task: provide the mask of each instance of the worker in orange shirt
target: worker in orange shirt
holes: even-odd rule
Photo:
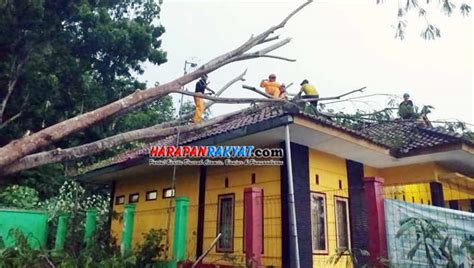
[[[275,74],[271,74],[270,73],[268,81],[267,79],[262,80],[260,86],[260,87],[265,88],[265,92],[270,95],[271,95],[276,98],[279,98],[281,93],[280,89],[281,85],[280,84],[276,82],[276,76]]]

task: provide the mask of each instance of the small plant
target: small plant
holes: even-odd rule
[[[142,244],[137,245],[136,253],[137,259],[137,267],[143,268],[148,267],[153,267],[153,264],[158,260],[163,257],[166,249],[164,244],[162,243],[164,238],[166,234],[166,231],[161,229],[158,230],[154,229],[150,229],[149,233],[144,233],[143,236],[144,240]]]
[[[346,248],[338,248],[337,250],[336,248],[336,253],[331,256],[328,261],[330,264],[335,265],[340,262],[343,256],[347,256],[346,265],[350,266],[351,264],[355,267],[369,267],[365,264],[361,265],[357,265],[359,264],[359,260],[358,258],[362,257],[366,257],[370,256],[369,252],[367,250],[355,248],[350,249]]]
[[[133,254],[122,256],[117,252],[105,252],[101,246],[95,246],[81,250],[78,256],[73,255],[66,251],[58,252],[41,248],[36,249],[31,247],[28,243],[29,237],[25,236],[19,229],[11,229],[8,234],[15,240],[15,245],[11,247],[6,247],[0,236],[0,267],[13,267],[32,268],[55,267],[119,267],[128,268],[135,267],[136,258]]]
[[[458,245],[453,242],[453,238],[449,233],[447,224],[442,223],[436,220],[413,217],[408,217],[400,221],[400,228],[396,236],[397,238],[416,236],[416,244],[407,252],[407,257],[411,260],[414,258],[417,252],[422,252],[426,257],[429,267],[436,267],[440,265],[450,268],[455,268],[459,267],[454,258],[457,255],[462,255],[471,260],[474,253],[474,238],[469,235],[465,235],[464,240]]]

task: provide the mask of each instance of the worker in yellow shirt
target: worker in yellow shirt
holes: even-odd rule
[[[305,99],[314,98],[319,98],[319,95],[315,87],[309,83],[307,79],[304,79],[300,85],[301,85],[300,95],[303,91],[305,95],[301,97]],[[317,106],[318,102],[316,99],[315,101],[311,101],[309,102],[315,112],[317,112]]]
[[[281,93],[280,89],[281,85],[280,84],[276,82],[276,76],[275,74],[271,74],[270,73],[268,81],[267,79],[262,80],[260,86],[260,87],[265,88],[265,92],[270,95],[271,95],[276,98],[279,98]]]

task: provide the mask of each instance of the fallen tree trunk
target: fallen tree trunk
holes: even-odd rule
[[[150,139],[156,139],[175,134],[179,131],[182,133],[197,130],[223,121],[231,116],[247,111],[252,108],[238,111],[211,119],[202,123],[182,126],[174,127],[169,122],[149,127],[119,134],[100,140],[86,144],[66,149],[58,149],[29,155],[22,158],[15,163],[6,167],[0,174],[5,175],[43,165],[75,159],[95,154],[116,146],[135,141]],[[363,88],[351,91],[334,97],[320,98],[326,100],[334,100],[353,93],[362,91]],[[261,105],[271,105],[274,103],[286,103],[279,99],[271,97],[268,102]],[[217,93],[222,93],[229,85],[230,82]],[[173,124],[179,124],[180,121],[175,120]],[[192,115],[192,112],[185,116]],[[311,101],[309,99],[301,101]],[[208,98],[211,96],[202,96]],[[231,81],[239,81],[235,79]]]
[[[0,148],[0,173],[6,167],[23,157],[64,138],[71,134],[99,123],[104,120],[118,114],[138,108],[145,104],[158,99],[178,89],[203,75],[211,72],[233,62],[252,58],[256,58],[264,56],[269,56],[268,53],[285,45],[291,40],[286,39],[255,52],[247,52],[258,45],[275,40],[275,38],[269,36],[275,32],[275,31],[284,27],[288,21],[292,16],[313,1],[308,1],[300,6],[292,12],[282,21],[277,25],[273,26],[256,36],[252,37],[237,48],[213,59],[192,72],[160,86],[144,90],[139,90],[121,99],[94,110],[58,123],[29,136],[15,140]]]

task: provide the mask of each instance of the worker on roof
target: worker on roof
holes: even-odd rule
[[[195,113],[192,119],[193,123],[198,123],[202,121],[202,118],[205,107],[204,102],[202,98],[198,96],[194,96],[195,108]],[[195,93],[200,94],[204,94],[204,93],[206,89],[210,91],[211,93],[215,93],[214,92],[206,86],[211,82],[206,81],[208,77],[205,73],[201,78],[196,84],[195,89]]]
[[[410,99],[410,95],[407,93],[406,92],[403,96],[404,101],[400,103],[398,112],[399,116],[403,119],[415,119],[416,117],[413,103]]]
[[[301,84],[300,94],[302,93],[306,94],[302,96],[302,98],[307,99],[319,98],[319,94],[315,87],[312,85],[308,83],[310,82],[306,79],[305,79],[301,82],[300,86]],[[309,102],[314,112],[317,112],[317,108],[318,100],[314,100]]]
[[[287,96],[286,86],[283,82],[280,86],[279,91],[280,89],[280,93],[279,98],[285,99]]]
[[[271,74],[270,73],[268,81],[267,79],[262,80],[260,86],[260,87],[265,88],[265,92],[270,95],[276,98],[279,98],[281,93],[280,89],[281,85],[280,84],[276,82],[276,76],[275,74]]]

